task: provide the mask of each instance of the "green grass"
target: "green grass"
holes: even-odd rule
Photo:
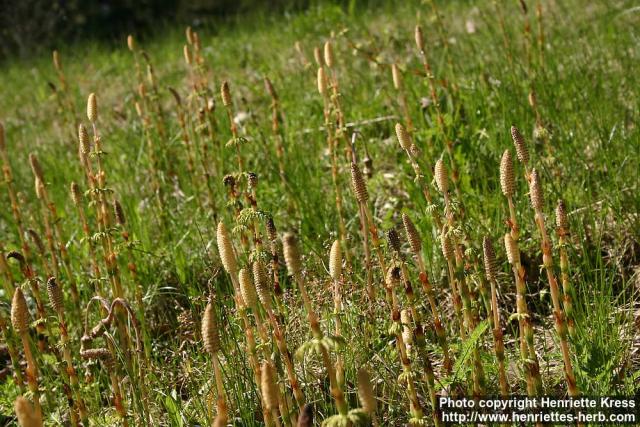
[[[531,72],[525,64],[523,18],[515,1],[503,7],[510,49],[506,52],[492,1],[438,2],[449,40],[449,52],[442,48],[429,2],[405,2],[373,8],[344,10],[327,4],[292,16],[250,16],[229,24],[198,27],[217,105],[218,138],[223,144],[231,137],[218,91],[221,81],[229,80],[237,110],[248,113],[242,150],[247,169],[259,175],[259,208],[273,215],[279,232],[293,230],[300,234],[311,291],[325,331],[333,330],[327,256],[339,229],[324,132],[316,130],[323,125],[322,101],[316,90],[316,67],[303,68],[293,45],[299,40],[311,64],[313,46],[321,46],[333,30],[342,102],[347,121],[356,123],[391,115],[398,118],[358,126],[357,154],[373,159],[374,174],[367,184],[380,230],[401,225],[400,212],[408,211],[423,235],[428,270],[441,296],[448,287],[439,241],[432,233],[432,218],[404,154],[399,149],[392,127],[403,118],[392,85],[389,63],[396,62],[402,67],[423,168],[427,172],[444,152],[444,138],[435,130],[433,110],[420,110],[420,100],[429,94],[413,39],[414,24],[422,24],[435,76],[458,86],[455,96],[439,88],[460,175],[468,249],[481,253],[482,235],[490,235],[498,249],[503,320],[515,311],[515,289],[501,244],[508,212],[500,190],[498,166],[503,150],[512,147],[509,129],[513,123],[523,130],[543,182],[548,229],[552,227],[555,202],[563,197],[570,212],[571,243],[569,253],[571,276],[576,291],[577,335],[571,342],[578,384],[583,395],[637,394],[640,368],[638,309],[640,134],[638,128],[640,15],[631,1],[571,1],[544,3],[545,48],[543,65],[534,46]],[[148,374],[153,419],[174,426],[209,422],[206,393],[215,386],[209,360],[199,340],[199,321],[210,289],[215,289],[220,303],[225,384],[236,425],[259,425],[260,407],[244,350],[243,328],[234,311],[229,279],[221,268],[215,242],[216,218],[235,224],[221,177],[236,171],[235,150],[212,148],[217,212],[198,210],[187,173],[169,85],[185,97],[190,89],[182,55],[183,29],[168,28],[152,40],[140,42],[153,60],[170,129],[162,146],[178,152],[176,189],[168,182],[168,226],[160,226],[148,171],[150,161],[134,106],[136,81],[132,56],[123,40],[117,47],[89,43],[59,48],[79,119],[86,121],[83,106],[90,91],[98,94],[108,184],[125,207],[142,284],[153,362]],[[36,151],[44,168],[48,188],[57,207],[85,304],[91,296],[87,282],[89,263],[78,219],[67,193],[71,180],[85,185],[70,127],[62,122],[47,81],[58,83],[49,58],[34,58],[28,62],[7,62],[0,67],[0,120],[4,123],[16,187],[24,196],[22,211],[28,227],[43,232],[27,155]],[[373,373],[384,425],[399,425],[409,417],[403,387],[397,380],[400,370],[385,306],[377,308],[375,330],[364,335],[360,327],[366,318],[359,299],[365,282],[356,202],[350,188],[347,162],[340,169],[349,240],[356,262],[348,280],[355,287],[345,306],[344,333],[348,346],[344,350],[349,404],[356,408],[355,371],[366,364]],[[543,272],[539,241],[520,165],[516,165],[518,218],[522,227],[521,250],[528,261],[528,303],[533,312],[546,392],[559,396],[566,392],[547,283]],[[313,403],[318,421],[335,413],[318,360],[308,357],[299,365],[308,402]],[[280,181],[270,127],[270,101],[261,79],[266,75],[274,82],[285,117],[284,130],[287,187]],[[116,414],[108,402],[108,376],[94,368],[95,381],[83,387],[96,426],[116,423]],[[310,336],[300,301],[283,270],[281,276],[286,284],[288,344],[292,352]],[[55,391],[56,401],[44,404],[48,423],[55,425],[68,411],[58,376],[51,363],[43,368],[41,387]],[[20,248],[4,185],[0,191],[0,235],[6,251]],[[534,115],[526,99],[533,86],[549,143],[533,142]],[[490,392],[498,394],[490,330],[481,337]],[[0,386],[0,415],[10,416],[17,389],[9,379]],[[514,323],[506,326],[507,359],[516,365],[518,358]],[[526,393],[517,366],[508,379],[516,394]],[[76,355],[82,323],[76,319],[69,321]],[[427,335],[433,360],[439,363],[441,354],[432,335]],[[528,2],[534,44],[537,36],[534,1]],[[126,250],[120,245],[120,265],[127,288]],[[453,319],[449,300],[439,299],[442,309]],[[467,19],[475,24],[475,34],[465,31]],[[0,293],[3,311],[11,298]]]

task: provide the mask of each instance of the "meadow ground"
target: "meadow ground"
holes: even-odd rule
[[[556,1],[482,2],[402,2],[364,9],[324,5],[293,15],[258,14],[221,25],[194,26],[188,42],[183,28],[168,28],[150,39],[112,45],[85,43],[58,48],[57,68],[48,56],[0,65],[0,120],[4,128],[0,223],[1,318],[0,419],[11,425],[18,395],[40,404],[45,424],[209,425],[216,420],[242,426],[292,424],[302,403],[309,404],[316,423],[439,424],[431,409],[434,395],[638,395],[640,381],[639,212],[640,145],[638,80],[640,12],[632,1]],[[512,124],[519,128],[529,155],[512,141]],[[416,48],[415,24],[423,29],[424,55]],[[84,112],[90,92],[97,96],[97,111]],[[494,244],[495,261],[483,246],[485,236]],[[89,130],[78,137],[80,122]]]

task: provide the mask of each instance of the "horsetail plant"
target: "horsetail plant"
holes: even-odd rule
[[[447,254],[444,256],[448,259],[450,274],[450,278],[457,282],[457,290],[462,301],[462,316],[468,332],[470,335],[478,325],[478,318],[471,291],[466,280],[464,268],[465,262],[465,257],[458,240],[453,208],[449,193],[449,183],[447,170],[441,157],[435,164],[434,173],[434,177],[437,187],[442,194],[444,199],[444,212],[448,227],[446,235],[443,241],[443,253],[448,240]],[[474,395],[480,395],[483,393],[484,381],[484,371],[477,346],[475,346],[473,352],[473,379]],[[455,270],[451,272],[453,265],[451,258],[455,259]]]
[[[364,367],[357,370],[357,382],[358,396],[362,409],[369,417],[373,426],[378,427],[378,422],[376,416],[377,402],[373,386],[369,372]]]
[[[196,155],[191,137],[187,127],[187,113],[181,97],[177,90],[169,86],[169,90],[175,101],[176,105],[175,109],[180,131],[180,137],[186,152],[187,162],[187,167],[192,185],[195,190],[198,207],[202,208],[201,199],[200,177],[196,167]]]
[[[489,316],[493,328],[494,346],[495,355],[498,362],[498,371],[500,391],[502,397],[506,398],[509,394],[509,387],[505,367],[504,341],[497,296],[497,290],[498,286],[497,277],[497,268],[495,252],[491,241],[486,235],[483,239],[483,249],[485,273],[487,279],[490,283],[491,289],[491,316]]]
[[[329,40],[324,43],[323,57],[324,63],[329,70],[327,77],[328,84],[331,91],[330,98],[335,116],[335,139],[336,149],[338,140],[343,140],[346,157],[348,159],[353,159],[352,147],[349,142],[347,133],[345,115],[340,98],[341,96],[337,74],[335,67],[336,63],[332,42]],[[324,65],[321,60],[316,59],[320,68]]]
[[[329,378],[330,384],[330,392],[335,402],[338,413],[336,420],[343,419],[348,416],[348,409],[344,394],[337,382],[336,373],[329,354],[329,348],[335,347],[339,340],[334,337],[325,337],[320,327],[319,318],[313,307],[302,276],[302,265],[297,240],[294,234],[289,232],[284,235],[283,240],[283,249],[285,261],[289,273],[293,278],[298,287],[307,316],[308,321],[313,335],[313,339],[302,345],[296,352],[297,355],[302,355],[308,350],[312,350],[318,353],[321,357]]]
[[[395,127],[396,136],[401,147],[407,155],[415,175],[415,180],[419,183],[421,191],[425,199],[429,206],[429,212],[430,212],[439,233],[442,228],[442,220],[439,214],[435,208],[434,201],[425,176],[422,172],[421,168],[417,161],[419,154],[419,149],[415,146],[409,133],[403,125],[398,122]]]
[[[111,191],[106,185],[106,173],[103,163],[103,158],[105,154],[102,147],[102,140],[98,130],[98,107],[96,93],[92,93],[88,96],[87,105],[87,117],[91,124],[93,132],[93,148],[92,155],[96,157],[97,169],[94,174],[91,167],[87,166],[87,173],[93,175],[90,179],[91,188],[96,204],[96,208],[97,220],[99,225],[98,229],[103,248],[103,254],[114,297],[123,297],[123,292],[116,255],[114,251],[113,241],[109,232],[111,225],[108,195]],[[79,130],[81,147],[82,152],[86,155],[85,151],[89,143],[86,131],[83,132],[84,126],[80,126]]]
[[[217,391],[217,412],[215,422],[221,425],[226,425],[228,418],[228,409],[226,401],[226,397],[220,360],[218,354],[221,350],[221,343],[219,330],[220,326],[216,319],[215,307],[209,300],[202,317],[201,332],[205,349],[211,356]]]
[[[129,50],[132,54],[134,59],[135,73],[138,84],[144,84],[143,79],[139,58],[139,51],[138,46],[133,35],[129,34],[126,40],[127,46]]]
[[[74,205],[76,208],[83,232],[83,238],[86,242],[93,271],[93,277],[95,288],[98,294],[102,294],[101,277],[100,265],[99,265],[96,253],[95,243],[92,237],[91,230],[86,215],[84,205],[84,196],[81,191],[79,185],[75,182],[70,183],[70,196]]]
[[[403,224],[407,239],[409,243],[419,269],[419,278],[428,301],[433,319],[434,327],[439,344],[443,351],[445,372],[446,371],[450,374],[453,364],[450,353],[446,332],[442,324],[441,317],[438,309],[434,291],[427,272],[422,253],[422,240],[417,229],[409,216],[403,212],[402,217]]]
[[[575,336],[576,331],[575,326],[575,319],[573,311],[573,301],[574,289],[569,274],[569,266],[567,248],[569,245],[569,227],[565,203],[563,200],[559,200],[555,212],[556,220],[557,234],[559,239],[558,244],[560,256],[561,279],[563,291],[563,305],[567,323],[568,331],[571,336]]]
[[[365,256],[366,282],[366,286],[369,304],[373,304],[375,300],[375,288],[373,285],[373,267],[371,257],[371,252],[369,244],[369,235],[370,233],[368,215],[368,203],[369,195],[364,178],[357,164],[353,161],[351,164],[351,176],[353,191],[358,204],[359,212],[360,224],[363,240],[363,245]]]
[[[151,91],[149,98],[153,111],[157,133],[161,140],[164,140],[166,136],[166,130],[165,117],[159,93],[156,74],[149,55],[145,50],[141,51],[141,55],[145,61],[147,66],[147,79],[148,85]]]
[[[43,170],[37,157],[33,152],[29,156],[30,163],[34,174],[44,208],[46,212],[42,214],[45,218],[45,224],[52,223],[54,228],[50,232],[55,231],[55,235],[51,236],[55,242],[57,238],[57,247],[52,250],[52,260],[55,260],[54,252],[59,252],[70,289],[73,302],[77,305],[79,304],[79,296],[75,278],[73,274],[69,255],[66,246],[64,242],[62,228],[55,204],[51,201],[44,179]],[[58,269],[54,264],[54,272]]]
[[[28,283],[33,297],[36,303],[36,309],[38,320],[36,325],[36,329],[38,336],[38,349],[43,352],[46,351],[45,325],[47,325],[46,318],[46,313],[40,291],[38,279],[35,274],[35,273],[25,258],[20,252],[14,251],[10,251],[5,258],[9,259],[15,259],[19,264],[21,272]]]
[[[30,157],[31,162],[35,177],[34,178],[35,193],[37,198],[42,203],[42,219],[44,224],[45,236],[48,246],[51,265],[53,273],[57,276],[60,275],[58,259],[58,253],[53,229],[52,225],[53,221],[50,216],[47,210],[48,199],[45,185],[43,181],[42,171],[39,167],[34,169],[34,161],[35,157]],[[40,252],[44,255],[44,250]]]
[[[262,345],[260,347],[263,352],[263,356],[265,360],[270,359],[270,338],[269,340],[267,329],[264,324],[262,316],[259,310],[257,292],[251,274],[247,269],[244,268],[239,270],[238,279],[242,298],[246,306],[251,309],[251,310]]]
[[[229,84],[226,80],[222,84],[220,91],[222,101],[227,113],[232,138],[226,145],[235,147],[236,158],[238,163],[238,173],[242,174],[244,170],[244,163],[240,151],[240,144],[244,142],[244,138],[239,137],[237,126],[234,119],[234,106]]]
[[[414,327],[411,333],[415,341],[419,356],[422,360],[423,368],[432,407],[432,415],[435,426],[440,426],[441,422],[437,412],[437,399],[435,387],[435,376],[432,363],[426,347],[426,341],[424,333],[424,324],[421,314],[416,307],[416,297],[413,289],[404,257],[401,251],[401,242],[396,230],[392,228],[388,232],[388,238],[390,246],[395,254],[395,263],[400,266],[400,272],[406,297],[407,306],[413,320]]]
[[[564,372],[567,384],[569,394],[572,398],[579,396],[579,391],[577,386],[572,364],[569,343],[567,337],[567,325],[565,315],[561,306],[561,295],[556,276],[553,270],[553,263],[552,246],[545,225],[543,210],[544,203],[544,199],[539,177],[537,172],[534,168],[530,175],[531,178],[529,182],[531,204],[534,211],[535,221],[541,237],[541,248],[543,256],[543,266],[545,270],[549,284],[553,307],[554,319],[555,328],[560,340],[560,345],[564,366]]]
[[[265,405],[272,415],[276,427],[280,427],[282,425],[279,420],[278,413],[278,409],[280,406],[280,395],[277,383],[275,368],[273,366],[269,361],[264,360],[261,366],[261,389],[264,399]]]
[[[531,318],[526,301],[526,297],[525,272],[520,260],[520,254],[519,247],[517,242],[510,233],[506,233],[504,237],[504,243],[508,260],[512,267],[516,286],[516,302],[517,314],[520,331],[520,344],[521,358],[523,362],[527,376],[527,391],[530,396],[541,395],[543,391],[538,358],[536,352],[534,335]]]
[[[393,63],[391,66],[392,78],[394,88],[398,94],[398,101],[402,110],[407,128],[408,132],[411,133],[413,129],[413,124],[410,113],[404,88],[403,79],[401,71],[397,64]]]
[[[258,260],[253,262],[252,269],[254,281],[258,297],[266,313],[273,330],[273,335],[280,355],[285,365],[287,378],[297,404],[300,410],[302,410],[305,400],[290,354],[282,326],[273,311],[271,300],[271,293],[269,288],[268,277],[266,270],[262,262]]]
[[[400,268],[392,265],[386,273],[385,282],[391,296],[391,316],[392,326],[390,331],[396,338],[395,342],[398,350],[398,355],[402,369],[402,373],[399,379],[402,382],[406,383],[407,396],[409,401],[409,410],[411,418],[410,423],[415,426],[420,425],[423,417],[423,410],[417,394],[415,381],[416,376],[412,369],[411,362],[408,355],[407,346],[402,333],[401,314],[399,301],[395,291],[399,284],[401,275]]]
[[[11,322],[14,330],[21,338],[25,359],[27,363],[26,374],[26,378],[28,386],[33,396],[34,412],[36,417],[42,419],[42,410],[40,402],[40,393],[38,383],[38,365],[34,357],[31,349],[31,345],[29,337],[29,321],[30,315],[27,306],[26,300],[21,288],[17,287],[14,292],[11,307]]]
[[[47,282],[47,291],[50,303],[58,319],[58,325],[60,333],[60,340],[64,361],[66,364],[66,374],[68,377],[70,386],[73,392],[74,396],[73,402],[84,425],[89,425],[88,415],[86,405],[83,398],[76,370],[74,366],[73,359],[71,354],[70,341],[67,330],[67,324],[65,319],[64,306],[64,300],[62,290],[58,284],[55,277],[50,277]],[[72,406],[71,411],[72,421],[75,416],[74,408]]]
[[[466,338],[467,334],[465,326],[465,321],[463,317],[462,300],[455,276],[454,257],[454,251],[452,242],[448,234],[448,228],[445,226],[440,236],[440,245],[442,253],[447,265],[448,280],[451,288],[452,301],[456,317],[458,321],[460,333],[460,338],[464,341]]]
[[[12,214],[17,228],[21,245],[21,249],[27,262],[30,262],[30,248],[25,237],[26,236],[24,224],[16,191],[14,185],[13,175],[10,163],[5,137],[5,131],[4,126],[0,121],[0,158],[2,161],[2,166],[3,174],[7,189],[10,201]]]
[[[339,239],[332,244],[329,256],[329,274],[332,280],[333,284],[332,288],[333,294],[334,309],[333,313],[335,320],[335,335],[342,337],[342,291],[341,287],[342,273],[342,253]],[[338,353],[336,363],[336,375],[338,384],[342,389],[344,386],[344,361],[342,356]]]
[[[150,355],[151,345],[146,325],[145,308],[143,300],[144,292],[144,288],[142,283],[138,276],[138,268],[135,260],[134,251],[135,242],[131,241],[129,232],[126,226],[126,218],[123,207],[117,199],[114,199],[114,219],[120,229],[124,245],[126,248],[128,261],[127,266],[133,284],[135,288],[134,292],[138,315],[139,316],[146,352],[145,357],[148,359]]]
[[[418,24],[414,32],[416,44],[423,66],[425,76],[429,84],[430,94],[431,101],[435,109],[438,129],[443,137],[446,150],[451,164],[452,172],[452,180],[453,186],[457,195],[461,195],[458,183],[458,170],[454,161],[453,142],[449,136],[447,127],[444,119],[444,115],[438,97],[435,84],[435,77],[427,55],[425,49],[422,29]]]
[[[20,364],[20,357],[18,349],[16,345],[18,337],[17,337],[12,328],[8,328],[8,323],[2,310],[0,310],[0,331],[7,346],[7,351],[10,358],[13,370],[15,383],[21,393],[25,393],[25,380],[22,374],[22,370]]]
[[[249,363],[254,375],[254,380],[260,400],[264,419],[267,424],[273,423],[270,411],[267,408],[260,390],[261,381],[260,376],[260,366],[256,352],[256,343],[253,330],[246,312],[247,304],[243,297],[238,277],[239,271],[235,250],[230,236],[224,223],[220,221],[217,228],[217,241],[219,254],[223,267],[230,277],[234,290],[234,298],[237,311],[243,323],[248,355]]]
[[[345,222],[339,171],[339,163],[337,147],[338,143],[336,134],[335,125],[331,119],[331,114],[330,97],[328,91],[328,81],[324,66],[319,66],[317,74],[317,83],[318,91],[323,99],[323,113],[327,144],[331,161],[332,179],[335,196],[336,211],[338,216],[341,245],[345,247],[345,254],[347,257],[347,264],[350,265],[350,257],[349,252],[346,247],[346,238],[347,234]]]
[[[275,143],[276,159],[277,157],[279,174],[283,185],[287,185],[285,170],[285,154],[283,142],[284,142],[284,133],[282,128],[284,120],[278,95],[270,79],[265,76],[264,79],[265,88],[271,99],[271,112],[272,132]]]
[[[512,265],[516,287],[516,305],[518,317],[520,352],[527,376],[527,387],[529,395],[534,395],[542,392],[542,385],[537,356],[535,352],[533,333],[525,297],[526,291],[524,276],[524,270],[521,265],[518,241],[519,237],[519,229],[513,197],[515,192],[515,181],[514,168],[511,151],[507,149],[502,155],[500,165],[500,184],[503,195],[507,198],[509,214],[508,224],[510,229],[508,240],[505,235],[505,246],[509,260]],[[518,159],[525,165],[525,172],[528,177],[526,166],[529,160],[529,153],[517,128],[512,127],[511,131]]]
[[[78,122],[75,112],[76,110],[72,95],[69,90],[69,86],[65,75],[59,51],[55,50],[52,53],[52,60],[59,84],[59,89],[55,88],[54,92],[58,101],[64,121],[73,136],[73,129],[77,128]]]
[[[146,90],[144,85],[139,86],[143,104],[135,103],[136,112],[142,124],[142,133],[146,143],[150,166],[150,179],[152,186],[152,192],[157,203],[159,216],[162,224],[166,224],[165,210],[165,198],[162,183],[162,177],[160,161],[158,157],[159,149],[152,134],[150,118],[147,112],[147,106],[144,101],[146,98]]]

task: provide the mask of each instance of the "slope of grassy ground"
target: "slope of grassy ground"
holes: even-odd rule
[[[339,235],[331,162],[324,130],[323,101],[317,90],[313,49],[332,39],[336,58],[334,69],[349,133],[357,131],[355,146],[361,166],[365,156],[371,160],[367,191],[388,263],[394,255],[382,233],[394,227],[400,231],[402,211],[412,216],[423,238],[424,258],[435,288],[454,355],[459,359],[470,344],[479,346],[487,380],[486,393],[498,394],[497,374],[490,327],[472,344],[459,341],[450,299],[447,269],[431,212],[444,207],[432,177],[433,164],[441,157],[459,168],[458,224],[469,260],[463,271],[473,288],[482,282],[482,238],[489,235],[498,251],[500,304],[504,323],[509,382],[515,395],[527,393],[518,350],[515,287],[502,242],[509,214],[499,181],[499,164],[504,149],[514,149],[509,131],[512,124],[522,129],[544,189],[546,224],[552,238],[556,265],[559,259],[553,209],[561,198],[569,210],[569,277],[574,286],[575,334],[570,338],[571,358],[582,395],[637,394],[640,375],[638,281],[640,221],[638,187],[640,166],[638,74],[640,14],[630,1],[584,1],[544,2],[541,20],[536,19],[536,3],[530,0],[526,16],[515,1],[496,8],[494,2],[437,2],[442,21],[435,18],[430,2],[404,2],[368,10],[344,10],[327,4],[293,16],[254,16],[226,25],[197,27],[215,109],[215,142],[208,141],[213,203],[207,198],[201,174],[189,175],[171,86],[182,96],[194,142],[198,124],[197,97],[192,94],[193,74],[183,60],[184,30],[171,28],[149,41],[138,41],[153,64],[167,128],[161,139],[151,124],[151,145],[134,107],[138,97],[135,61],[124,40],[118,47],[85,44],[58,49],[77,120],[87,123],[84,107],[89,92],[97,93],[107,185],[123,206],[132,245],[124,242],[117,228],[112,231],[127,298],[145,321],[145,345],[150,362],[144,372],[149,390],[149,411],[153,425],[187,425],[211,422],[215,413],[213,372],[200,338],[200,319],[210,293],[216,294],[222,342],[221,361],[231,420],[242,426],[262,425],[260,406],[244,347],[244,328],[234,305],[232,285],[220,262],[216,241],[216,223],[222,219],[232,230],[242,267],[249,261],[239,237],[248,228],[237,219],[222,177],[237,172],[236,150],[225,143],[232,137],[218,88],[223,80],[230,84],[240,136],[247,140],[239,146],[246,171],[256,172],[259,210],[273,217],[279,232],[293,231],[300,237],[307,285],[325,333],[333,331],[334,315],[328,264],[329,247]],[[28,153],[38,154],[52,202],[56,207],[83,308],[92,296],[95,283],[80,221],[67,190],[73,180],[86,187],[74,126],[47,83],[61,87],[49,57],[26,63],[5,63],[0,70],[0,115],[24,224],[45,238],[44,208],[35,195]],[[381,425],[400,425],[410,417],[382,282],[385,274],[374,264],[379,303],[369,304],[364,296],[366,277],[357,202],[351,190],[349,164],[341,155],[338,172],[352,266],[345,271],[342,334],[348,345],[331,352],[344,357],[346,397],[351,408],[357,407],[356,369],[366,365],[375,383]],[[566,394],[562,360],[553,323],[551,299],[522,165],[516,164],[516,203],[521,230],[520,242],[545,392],[559,397]],[[111,403],[108,370],[94,363],[86,369],[78,355],[83,327],[81,317],[68,317],[71,347],[82,381],[82,392],[96,426],[119,422]],[[429,206],[394,133],[395,124],[406,120],[390,75],[392,62],[400,67],[421,165],[436,203]],[[295,363],[303,389],[318,421],[335,414],[323,366],[309,354]],[[45,421],[54,426],[69,415],[58,367],[52,354],[39,354]],[[283,265],[280,274],[285,292],[281,299],[289,349],[293,352],[311,336],[298,293]],[[471,366],[463,362],[455,376],[445,373],[425,298],[417,301],[426,318],[427,343],[440,388],[465,392]],[[416,24],[422,25],[448,137],[441,134],[412,32]],[[284,181],[280,177],[271,120],[271,99],[264,86],[265,75],[274,83],[283,117]],[[4,251],[19,250],[20,243],[5,184],[1,190],[0,239]],[[132,425],[143,423],[138,377],[120,368]],[[8,375],[0,385],[0,416],[10,417],[19,390]],[[127,268],[130,247],[143,293],[143,308],[135,302],[135,286]],[[153,169],[158,169],[165,206],[158,208]],[[430,407],[426,384],[420,380],[418,394],[428,415]],[[11,283],[7,283],[0,308],[8,320]],[[46,280],[43,260],[36,257],[33,264],[43,286]],[[418,271],[408,255],[411,276],[418,288]],[[24,281],[15,263],[9,262],[17,283]],[[528,99],[534,89],[538,118]],[[454,141],[451,158],[445,148],[447,139]],[[93,228],[93,206],[86,207]],[[94,305],[91,326],[99,319]],[[75,310],[67,292],[67,309]],[[62,268],[60,282],[69,280]]]

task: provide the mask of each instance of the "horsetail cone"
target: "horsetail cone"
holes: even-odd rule
[[[247,269],[244,268],[239,271],[238,277],[239,276],[240,289],[244,302],[250,307],[256,307],[258,298],[254,284],[251,275]]]
[[[333,280],[339,280],[341,276],[342,272],[342,251],[341,246],[339,240],[335,240],[331,247],[329,261],[329,273]]]
[[[225,271],[231,275],[236,275],[238,271],[238,267],[234,249],[227,229],[223,222],[219,222],[217,229],[217,239],[218,249],[223,267],[224,267]]]
[[[196,50],[200,50],[201,46],[201,45],[198,33],[197,32],[193,32],[192,34],[193,40],[193,44]]]
[[[267,272],[264,265],[261,261],[254,261],[252,267],[254,281],[256,288],[257,295],[261,303],[267,310],[271,308],[270,292]]]
[[[391,67],[393,84],[395,89],[399,90],[403,88],[403,82],[401,73],[398,66],[394,63]]]
[[[405,150],[409,150],[411,148],[412,142],[411,138],[409,134],[402,124],[398,123],[395,126],[395,130],[397,138],[401,147]]]
[[[221,89],[221,96],[223,104],[226,107],[231,107],[232,105],[232,99],[230,91],[229,83],[225,80],[222,84]]]
[[[519,161],[524,164],[528,164],[530,159],[528,150],[526,144],[522,135],[518,129],[514,125],[511,128],[511,134],[516,150],[516,154]]]
[[[419,51],[422,52],[424,51],[424,39],[422,30],[421,26],[417,25],[416,25],[415,29],[414,34],[416,45]]]
[[[514,193],[515,187],[514,169],[512,156],[510,150],[506,149],[503,153],[500,164],[500,183],[503,195],[507,197],[512,197]]]
[[[335,58],[332,45],[330,41],[327,41],[324,46],[324,61],[329,68],[333,68],[333,67],[335,63]]]
[[[416,254],[420,254],[422,247],[422,241],[418,231],[411,219],[406,213],[402,213],[402,219],[407,239],[412,250]]]
[[[20,427],[42,427],[43,425],[41,417],[37,414],[32,405],[27,399],[22,396],[18,396],[14,403],[14,407],[18,421]]]
[[[188,45],[184,45],[183,48],[183,54],[185,61],[185,62],[187,65],[191,65],[192,63],[192,55],[189,49]]]
[[[272,99],[277,100],[278,96],[276,91],[271,81],[268,77],[264,77],[264,80],[265,88],[268,93]]]
[[[319,94],[324,95],[327,93],[327,81],[326,74],[324,69],[321,65],[318,69],[317,74],[317,85]]]
[[[400,277],[401,272],[400,268],[396,266],[391,266],[393,267],[389,267],[386,273],[386,283],[391,286],[395,285],[399,282],[401,275]]]
[[[31,167],[33,173],[35,177],[42,181],[44,181],[43,174],[43,170],[36,155],[34,153],[30,153],[29,156],[29,160]]]
[[[97,348],[93,349],[81,350],[80,354],[83,359],[88,360],[99,360],[108,361],[112,359],[111,352],[106,348]]]
[[[497,274],[497,267],[495,251],[492,242],[486,235],[483,239],[483,247],[484,263],[486,278],[491,282],[495,282]]]
[[[62,70],[62,65],[60,59],[59,52],[56,50],[54,50],[52,54],[53,61],[54,67],[57,70],[55,71],[61,72]]]
[[[57,314],[62,314],[64,310],[63,298],[62,289],[58,285],[55,277],[50,277],[47,282],[47,293],[52,307]]]
[[[562,233],[566,233],[568,229],[568,222],[565,204],[563,200],[559,200],[555,211],[556,223],[557,227],[561,230]]]
[[[212,302],[209,302],[206,307],[202,319],[201,328],[201,332],[205,348],[211,355],[213,355],[219,352],[221,348],[221,344],[215,310]]]
[[[14,329],[18,334],[27,333],[29,328],[29,314],[25,297],[21,288],[17,287],[15,290],[12,301],[11,310],[11,322]]]
[[[85,154],[83,155],[89,154],[90,150],[89,134],[88,133],[86,128],[83,124],[79,124],[78,130],[78,134],[79,146],[81,154]]]
[[[37,177],[35,177],[34,184],[35,188],[35,192],[38,199],[42,199],[44,195],[44,185],[41,179]]]
[[[185,30],[185,34],[187,41],[189,44],[193,44],[194,40],[193,33],[191,26],[188,26]]]
[[[400,313],[400,321],[403,326],[402,337],[407,345],[413,344],[413,334],[410,327],[411,321],[410,313],[407,309],[403,309]]]
[[[96,93],[91,93],[88,98],[87,103],[87,116],[89,121],[93,123],[97,122],[98,115],[97,98],[95,94]]]
[[[122,206],[118,200],[114,200],[114,215],[117,222],[120,226],[124,226],[126,223],[126,218],[123,207]]]
[[[448,260],[452,259],[454,255],[454,248],[450,238],[449,237],[446,232],[442,232],[441,235],[441,249],[444,257]]]
[[[321,49],[319,47],[315,47],[314,50],[314,58],[318,66],[321,67],[324,65],[324,60],[323,58]]]
[[[538,173],[534,168],[531,173],[530,190],[530,198],[533,209],[540,212],[543,208],[544,200]]]
[[[76,207],[80,204],[82,199],[82,195],[79,187],[77,183],[73,181],[70,185],[70,195],[73,202]]]
[[[448,193],[449,186],[447,171],[442,158],[439,158],[435,165],[434,172],[434,177],[438,188],[440,192],[444,194]]]
[[[276,380],[276,376],[274,368],[272,364],[266,360],[262,362],[261,371],[261,391],[267,408],[272,411],[278,409],[279,396],[279,392]]]
[[[155,87],[157,83],[156,80],[155,74],[154,73],[153,68],[149,63],[147,66],[147,79],[151,87]]]
[[[358,396],[361,406],[366,413],[372,414],[376,412],[377,407],[377,403],[370,376],[367,370],[363,368],[359,368],[357,372]]]
[[[410,325],[411,323],[411,318],[410,311],[406,309],[402,309],[400,315],[401,323],[404,325]]]
[[[269,240],[273,241],[277,240],[277,231],[272,217],[269,217],[267,220],[265,225],[269,239]]]
[[[289,232],[284,235],[283,240],[283,250],[285,261],[285,263],[290,274],[295,277],[299,275],[302,271],[300,255],[298,247],[297,240],[296,236],[293,233]]]
[[[512,265],[518,264],[520,261],[519,251],[517,243],[513,238],[510,233],[506,233],[504,239],[505,248],[507,256],[508,262]]]
[[[364,204],[367,202],[369,197],[365,180],[358,166],[355,162],[351,162],[351,171],[352,185],[358,202]]]
[[[398,256],[401,256],[401,243],[400,238],[397,232],[394,228],[387,230],[387,237],[391,248],[396,252]]]
[[[143,118],[144,113],[142,107],[139,102],[136,101],[134,104],[135,109],[137,114],[139,118]]]
[[[127,45],[129,50],[133,52],[135,51],[135,41],[133,36],[132,35],[128,35],[127,38]]]

